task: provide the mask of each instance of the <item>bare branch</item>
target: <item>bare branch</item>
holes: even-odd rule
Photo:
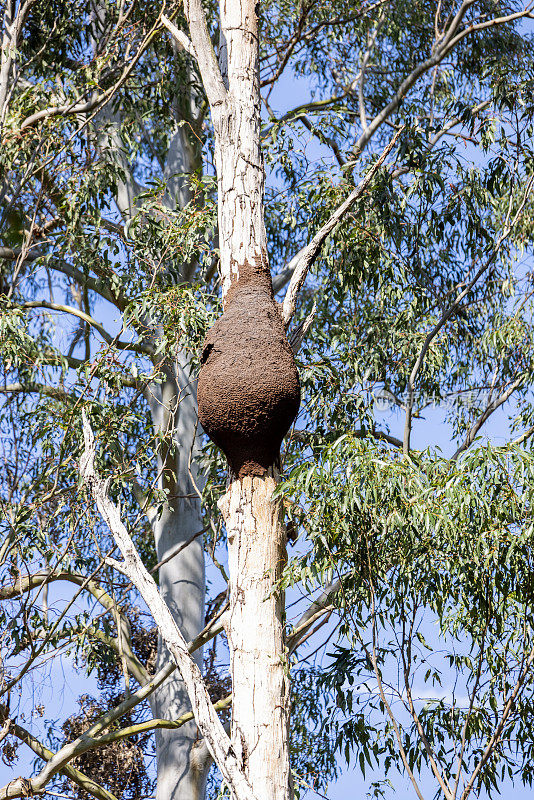
[[[53,260],[46,265],[51,269],[66,275],[74,280],[81,286],[86,286],[89,290],[93,291],[117,307],[120,311],[124,311],[128,302],[124,295],[110,283],[111,274],[106,276],[102,275],[97,279],[86,275],[75,267],[62,260]]]
[[[286,328],[292,318],[296,308],[297,298],[310,268],[318,256],[321,248],[329,234],[334,230],[359,197],[363,194],[395,145],[404,129],[397,131],[380,156],[362,180],[313,237],[309,244],[302,248],[283,271],[292,275],[282,308],[282,317]]]
[[[409,711],[415,723],[420,739],[427,754],[432,771],[446,799],[447,800],[453,800],[453,795],[446,779],[439,768],[433,749],[429,741],[424,728],[414,706],[409,678],[409,669],[406,660],[404,647],[400,648],[403,666],[404,682]]]
[[[66,763],[59,771],[82,789],[100,800],[117,800],[114,795],[91,779],[79,770]],[[9,732],[25,743],[29,747],[43,760],[48,761],[53,757],[54,753],[43,745],[38,739],[12,720],[10,719]],[[36,790],[34,783],[35,779],[19,778],[0,789],[0,798],[23,797],[31,797]],[[4,716],[7,712],[4,706],[0,706],[0,715]]]
[[[448,42],[448,52],[460,41],[472,33],[487,29],[525,18],[530,19],[534,18],[532,11],[534,8],[534,3],[530,3],[522,10],[514,13],[471,25],[463,31],[458,34]],[[476,0],[470,0],[469,2],[465,2],[464,5],[471,5]]]
[[[76,740],[76,747],[69,747],[69,761],[87,752],[148,731],[166,729],[175,730],[180,728],[195,718],[192,712],[187,712],[176,720],[152,719],[101,736],[93,737],[86,735]],[[65,775],[84,790],[101,800],[116,800],[115,796],[86,776],[68,763],[64,763],[58,771]],[[48,762],[54,757],[54,753],[44,746],[26,730],[9,719],[9,732],[26,743],[39,757]],[[215,711],[221,711],[231,705],[232,697],[230,695],[214,704]],[[37,788],[36,780],[18,779],[27,782],[33,793]],[[0,797],[28,797],[25,793],[2,795],[0,789]],[[26,785],[21,783],[20,788],[26,788]],[[0,713],[4,709],[0,706]]]
[[[297,121],[311,112],[318,111],[339,102],[345,98],[346,93],[343,94],[326,99],[327,100],[311,101],[297,106],[285,113],[278,119],[271,118],[269,126],[261,131],[261,139],[267,139],[275,126],[279,126],[287,122]]]
[[[0,384],[0,394],[15,394],[36,393],[56,399],[64,401],[71,400],[71,395],[63,388],[32,382],[27,384],[15,383],[2,386]]]
[[[148,680],[149,674],[146,669],[133,652],[131,645],[131,632],[129,622],[110,595],[94,580],[88,580],[85,576],[63,570],[58,572],[44,571],[19,577],[15,582],[0,588],[0,600],[12,599],[34,589],[52,582],[63,581],[73,583],[87,591],[108,611],[112,612],[118,625],[122,648],[132,674],[140,685]],[[119,653],[119,639],[112,639],[96,631],[92,634],[103,641]]]
[[[181,50],[196,58],[196,54],[192,43],[185,33],[179,29],[162,13],[161,20],[163,24],[171,34]]]
[[[521,445],[529,438],[534,434],[534,426],[531,426],[522,434],[511,442],[511,444],[516,445]]]
[[[309,607],[302,615],[293,628],[287,639],[287,646],[290,653],[294,651],[299,645],[307,634],[311,627],[322,617],[331,613],[334,607],[333,600],[334,596],[338,593],[341,587],[341,580],[337,579],[328,585],[317,599],[313,601]]]
[[[174,730],[178,729],[194,719],[194,712],[186,712],[176,720],[156,719],[152,719],[126,727],[117,731],[94,738],[92,741],[87,741],[86,745],[83,749],[79,749],[74,755],[78,755],[89,750],[95,749],[132,736],[152,730],[156,730],[167,729]],[[214,704],[215,711],[220,711],[230,707],[233,697],[229,695]]]
[[[294,353],[297,353],[308,332],[312,325],[316,315],[317,307],[315,300],[314,302],[311,311],[297,328],[291,332],[291,336],[289,337],[290,345]]]
[[[201,0],[184,0],[184,9],[190,32],[192,44],[199,67],[210,106],[213,110],[218,106],[225,104],[227,97],[227,93],[207,27],[205,13]]]
[[[380,697],[389,717],[396,736],[398,749],[405,768],[409,776],[417,796],[419,800],[424,800],[423,796],[414,774],[410,766],[406,752],[403,745],[401,731],[386,696],[383,685],[381,672],[378,664],[376,650],[376,609],[374,588],[371,575],[371,567],[369,549],[367,551],[370,579],[372,624],[372,645],[371,650],[360,640],[363,649],[372,665],[377,682]]]
[[[328,146],[332,151],[339,166],[344,168],[346,161],[341,152],[335,140],[316,127],[306,114],[300,114],[297,118],[301,123],[305,127],[323,144]]]
[[[174,558],[200,536],[204,534],[209,528],[205,527],[195,533],[184,542],[183,542],[175,548],[150,570],[151,574],[155,573],[159,568]]]
[[[128,713],[140,703],[147,698],[172,675],[176,668],[176,664],[172,662],[161,669],[153,678],[131,694],[117,706],[111,709],[102,715],[83,733],[75,740],[63,746],[54,756],[57,771],[61,771],[66,764],[78,753],[82,752],[86,744],[95,740],[97,735],[123,716]],[[224,615],[220,614],[213,620],[187,645],[189,653],[194,652],[223,630]],[[188,716],[186,721],[192,718]]]
[[[122,350],[128,350],[149,355],[154,355],[154,350],[150,345],[139,343],[133,343],[123,342],[114,337],[106,331],[102,325],[90,315],[74,307],[49,302],[40,300],[42,301],[28,301],[17,307],[24,309],[43,308],[55,311],[71,314],[86,322],[97,330],[108,344]]]
[[[86,416],[82,414],[85,449],[80,464],[80,474],[90,489],[100,513],[110,529],[117,544],[123,555],[123,563],[107,559],[109,563],[128,577],[139,591],[152,614],[160,632],[182,676],[194,713],[196,722],[232,794],[237,798],[254,798],[253,792],[235,752],[209,697],[208,691],[196,662],[191,658],[185,641],[168,607],[159,592],[154,580],[144,566],[122,521],[120,512],[108,496],[109,480],[101,479],[95,469],[95,440]],[[56,766],[53,758],[42,775],[42,781],[54,774]]]
[[[490,416],[502,405],[506,402],[514,391],[525,384],[526,379],[523,374],[511,384],[501,395],[491,402],[490,402],[485,410],[471,428],[463,442],[451,458],[451,461],[455,461],[461,453],[468,449],[475,439],[478,432]]]
[[[36,249],[27,251],[23,256],[23,248],[13,248],[5,246],[0,246],[0,258],[6,260],[13,260],[18,259],[22,254],[24,262],[30,262],[35,260],[43,255],[43,251],[40,245],[38,249]]]
[[[279,292],[287,285],[295,271],[296,266],[293,259],[290,263],[272,278],[273,287],[273,291],[275,295]],[[451,129],[464,122],[463,118],[457,117],[448,122],[446,125],[429,139],[428,144],[429,148],[433,148],[440,140],[444,136],[450,133]],[[288,117],[294,114],[294,119],[300,119],[303,112],[308,108],[312,109],[316,106],[328,105],[341,99],[344,96],[340,96],[316,103],[312,103],[298,107],[281,118],[278,122],[282,122]],[[409,168],[405,166],[396,169],[391,173],[391,177],[394,181],[409,172]],[[485,100],[472,109],[473,116],[491,105],[491,100]],[[265,136],[270,132],[271,128],[265,130]]]
[[[467,711],[462,729],[460,744],[460,749],[457,761],[457,770],[454,787],[453,797],[456,798],[463,765],[464,755],[467,742],[467,733],[472,714],[474,708],[475,700],[481,676],[483,663],[484,649],[485,641],[486,637],[487,623],[483,633],[482,642],[479,653],[476,675],[474,684],[470,696],[469,707]]]

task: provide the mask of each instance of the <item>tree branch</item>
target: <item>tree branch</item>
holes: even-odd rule
[[[83,733],[75,740],[65,745],[53,755],[55,766],[54,774],[63,770],[82,744],[91,740],[98,734],[126,714],[151,695],[176,670],[176,664],[172,662],[161,669],[153,678],[127,697],[122,703],[102,715]],[[15,797],[28,796],[26,787],[30,786],[33,791],[40,791],[53,775],[43,780],[43,770],[34,780],[35,784],[29,784],[28,779],[20,778],[4,787],[4,794],[0,793],[0,799]],[[224,618],[225,613],[221,612],[205,626],[203,630],[187,645],[188,652],[193,653],[223,630]],[[48,770],[48,763],[44,769]]]
[[[66,275],[74,280],[81,286],[87,286],[88,289],[98,294],[109,302],[117,307],[120,311],[124,311],[128,302],[126,298],[121,292],[116,289],[111,287],[109,280],[111,275],[106,276],[102,275],[97,279],[91,277],[64,261],[56,260],[58,261],[51,261],[47,266],[51,269]]]
[[[357,186],[334,212],[326,223],[319,229],[310,242],[295,255],[283,272],[292,275],[282,308],[282,317],[287,328],[292,318],[296,308],[297,298],[310,268],[318,256],[321,248],[329,234],[334,230],[355,202],[365,191],[395,145],[404,129],[397,131],[380,156]]]
[[[82,575],[66,571],[55,572],[51,571],[44,571],[20,577],[14,583],[0,588],[0,600],[11,599],[51,582],[66,581],[82,587],[92,595],[97,602],[114,615],[120,626],[120,635],[122,647],[120,647],[119,636],[116,640],[106,636],[98,631],[93,631],[92,635],[114,649],[118,654],[120,650],[127,660],[133,677],[141,684],[149,679],[149,673],[134,653],[131,646],[131,632],[129,622],[110,595],[94,580],[88,580]]]
[[[513,392],[525,383],[525,376],[520,376],[498,397],[494,401],[490,402],[484,411],[470,429],[464,441],[451,458],[451,461],[455,461],[461,453],[468,449],[475,439],[478,432],[490,416],[502,405],[507,401]]]
[[[307,115],[301,113],[297,118],[306,129],[319,140],[320,143],[329,147],[332,151],[337,162],[342,169],[345,165],[346,161],[341,152],[335,140],[330,136],[326,134],[314,125]]]
[[[100,800],[118,800],[115,796],[73,766],[65,764],[59,771],[82,789]],[[9,719],[9,732],[25,743],[29,747],[43,760],[48,761],[54,756],[53,752],[47,748],[35,737],[22,727],[13,721]],[[16,781],[12,781],[0,790],[0,798],[27,797],[32,796],[37,789],[34,783],[35,779],[18,778]],[[4,716],[7,712],[4,706],[0,706],[0,716]]]
[[[369,581],[371,593],[372,638],[372,646],[370,651],[359,636],[364,651],[373,668],[376,679],[380,697],[389,717],[396,736],[398,749],[405,768],[409,776],[417,796],[419,800],[425,800],[410,765],[402,740],[401,730],[389,703],[386,696],[383,685],[381,672],[378,664],[376,650],[376,610],[374,586],[373,584],[369,548],[367,554],[370,580]]]
[[[22,256],[22,262],[31,262],[42,256],[44,253],[40,245],[37,249],[24,252],[23,248],[13,248],[6,246],[0,246],[0,258],[6,260],[15,260]]]
[[[196,722],[224,779],[227,783],[233,796],[242,800],[246,798],[253,800],[254,795],[242,767],[209,697],[208,691],[196,662],[190,656],[187,645],[153,579],[144,566],[122,521],[119,510],[108,497],[109,480],[101,479],[95,469],[95,442],[93,433],[84,413],[82,417],[85,448],[80,464],[81,477],[90,489],[100,513],[110,529],[117,544],[123,555],[123,563],[108,559],[108,563],[128,577],[140,593],[151,612],[162,636],[182,676],[193,710]],[[53,759],[43,774],[43,781],[53,775],[56,767]]]
[[[366,131],[368,127],[365,106],[365,99],[364,94],[366,69],[369,61],[370,56],[376,42],[377,37],[383,25],[385,17],[385,9],[382,9],[378,21],[372,34],[368,38],[368,44],[363,57],[358,85],[358,103],[360,120],[363,131]]]
[[[315,300],[314,302],[311,311],[301,323],[290,333],[289,342],[294,354],[297,354],[308,332],[312,325],[316,315],[317,307]]]
[[[91,741],[87,741],[86,746],[77,750],[76,756],[91,749],[95,749],[138,734],[153,730],[169,729],[174,730],[178,729],[194,719],[194,712],[187,712],[175,720],[169,720],[156,718],[132,725],[122,729],[95,738]],[[232,695],[228,696],[214,703],[214,710],[219,711],[224,710],[230,706],[232,701]]]
[[[111,733],[95,737],[86,736],[77,740],[75,748],[69,747],[69,761],[85,753],[144,732],[166,729],[175,730],[180,728],[195,718],[192,712],[187,712],[176,720],[152,719],[141,723],[135,724]],[[66,776],[83,789],[101,800],[116,800],[115,796],[66,762],[57,771]],[[24,728],[9,720],[9,732],[26,743],[39,757],[48,762],[54,757],[54,753],[44,746]],[[17,788],[24,789],[31,788],[32,793],[38,791],[36,779],[30,780],[21,778]],[[222,711],[231,705],[232,698],[230,694],[214,704],[215,711]],[[6,797],[25,797],[30,796],[23,791],[16,794],[2,794],[0,789],[0,799]],[[15,782],[11,782],[4,790],[5,791]],[[3,707],[0,707],[0,719],[1,715]]]
[[[123,342],[114,337],[106,331],[102,325],[90,315],[74,307],[70,306],[62,305],[41,300],[42,301],[28,301],[16,307],[23,309],[43,308],[55,311],[67,313],[75,316],[84,321],[93,327],[99,332],[106,343],[122,350],[128,350],[149,355],[154,355],[154,349],[149,345],[138,343],[133,343]]]
[[[421,76],[439,64],[454,48],[463,38],[472,33],[497,25],[501,25],[525,17],[530,17],[533,3],[526,7],[523,11],[477,24],[473,24],[458,34],[457,31],[466,12],[475,0],[464,0],[458,12],[452,21],[447,32],[440,37],[434,45],[432,54],[429,58],[417,65],[400,85],[391,101],[380,111],[363,131],[354,148],[356,155],[362,152],[376,131],[399,106],[409,91]]]
[[[227,99],[227,93],[207,27],[205,13],[201,0],[184,0],[184,11],[189,27],[192,44],[212,112],[218,106],[225,104]]]
[[[81,742],[93,738],[150,696],[176,669],[176,664],[171,662],[164,667],[150,680],[130,695],[117,706],[104,714],[99,718],[75,741],[67,744],[59,751],[55,755],[59,762],[66,763],[70,760],[72,749],[76,749]],[[220,633],[223,629],[223,615],[221,614],[209,623],[188,645],[188,652],[193,653],[211,639]]]
[[[293,259],[288,266],[281,270],[278,274],[274,275],[272,280],[273,286],[273,291],[275,295],[285,287],[294,273],[296,266]],[[448,134],[452,128],[464,122],[463,118],[457,117],[451,120],[428,141],[428,145],[430,149],[434,147],[442,137]],[[391,178],[395,180],[410,171],[408,167],[402,167],[394,170],[391,174]],[[491,104],[491,100],[486,100],[475,106],[472,111],[473,116],[486,108]],[[300,119],[299,109],[305,110],[308,105],[304,105],[283,116],[280,121],[285,120],[286,116],[296,113],[295,119]],[[342,96],[325,101],[320,101],[316,104],[310,102],[309,107],[323,104],[327,105],[343,98]],[[265,133],[267,134],[272,128],[268,128]]]
[[[10,92],[8,91],[9,79],[14,59],[17,53],[21,32],[31,6],[36,0],[22,0],[14,17],[16,2],[7,2],[5,6],[0,57],[0,130],[2,130],[8,106]]]
[[[511,442],[512,445],[521,445],[529,438],[534,434],[534,426],[532,426],[529,428],[518,437]]]
[[[427,335],[407,381],[408,394],[403,442],[403,453],[408,454],[410,450],[411,427],[415,389],[415,381],[423,363],[431,343],[446,323],[458,309],[461,303],[482,275],[491,265],[495,260],[504,242],[510,234],[518,220],[523,210],[534,183],[534,176],[532,176],[526,185],[522,200],[512,221],[510,222],[511,207],[513,200],[513,195],[510,196],[508,211],[503,232],[499,237],[492,251],[486,261],[479,269],[452,303],[442,314],[439,320]],[[456,458],[460,450],[452,458]]]
[[[142,55],[158,33],[161,25],[160,16],[154,24],[139,46],[137,52],[124,69],[119,79],[108,89],[83,103],[73,102],[41,110],[27,117],[22,123],[19,129],[19,133],[43,120],[56,116],[63,116],[84,115],[96,111],[109,102],[130,76]]]
[[[81,359],[76,358],[72,356],[66,355],[52,347],[46,347],[39,357],[39,363],[54,366],[61,367],[66,363],[70,369],[77,369],[82,366],[85,362]]]
[[[465,800],[469,795],[478,776],[492,754],[500,739],[501,734],[517,700],[525,680],[534,662],[534,647],[530,653],[514,688],[504,704],[502,715],[498,724],[471,776],[461,795],[461,800]]]
[[[70,400],[72,396],[62,388],[32,382],[27,384],[15,383],[12,384],[0,385],[0,394],[14,394],[37,393],[64,401]]]
[[[313,625],[322,617],[331,613],[334,607],[332,600],[339,591],[341,587],[341,580],[337,579],[328,585],[317,599],[313,601],[309,607],[302,615],[298,621],[293,627],[287,639],[287,645],[289,653],[293,652],[297,648]]]
[[[179,29],[162,13],[161,19],[162,23],[167,29],[181,50],[187,53],[196,59],[196,54],[192,43],[185,33]]]
[[[409,678],[409,671],[405,656],[404,647],[400,648],[403,667],[404,683],[408,704],[408,708],[416,726],[421,741],[429,759],[431,769],[446,799],[447,800],[453,800],[453,795],[446,779],[440,770],[432,747],[427,737],[423,726],[414,706]],[[404,638],[404,626],[403,628],[403,640]]]

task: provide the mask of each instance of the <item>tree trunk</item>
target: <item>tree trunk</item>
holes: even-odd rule
[[[286,558],[285,537],[279,504],[270,498],[278,480],[276,467],[281,442],[298,410],[300,395],[297,372],[277,303],[274,299],[268,260],[263,203],[265,175],[260,139],[259,38],[257,10],[254,0],[220,0],[221,40],[219,75],[197,0],[186,0],[185,8],[212,112],[215,135],[215,160],[218,183],[218,221],[224,313],[206,337],[198,388],[199,416],[205,431],[224,451],[230,467],[230,484],[220,504],[227,528],[230,582],[230,613],[226,630],[229,644],[233,699],[231,737],[233,748],[257,800],[289,800],[290,790],[288,730],[289,676],[283,637],[283,594],[277,587]]]
[[[197,417],[195,388],[186,355],[178,353],[174,375],[170,370],[165,382],[152,388],[151,414],[156,431],[173,431],[173,438],[177,445],[176,454],[162,455],[159,460],[160,488],[165,488],[171,493],[160,517],[152,522],[158,560],[163,560],[179,545],[187,542],[202,529],[202,518],[199,499],[190,476],[190,469],[196,484],[204,485],[202,479],[197,473],[195,465]],[[177,730],[160,730],[156,735],[157,775],[157,800],[203,800],[208,761],[207,757],[197,758],[195,744],[198,739],[196,722],[191,722]],[[159,583],[162,594],[185,639],[192,640],[204,626],[205,587],[203,537],[197,537],[179,554],[160,567]],[[176,719],[191,708],[180,674],[176,671],[153,695],[151,702],[154,717]],[[166,665],[172,658],[160,639],[158,643],[157,670]],[[198,666],[202,666],[202,650],[197,650],[194,656]],[[165,471],[171,468],[176,471],[176,481]]]
[[[169,368],[165,383],[152,387],[151,411],[155,432],[172,431],[177,453],[159,459],[159,486],[169,489],[171,496],[160,517],[152,522],[157,557],[159,562],[180,545],[190,541],[203,527],[202,514],[197,489],[202,490],[205,482],[196,465],[197,445],[199,433],[195,383],[187,353],[179,351],[176,355],[173,369]],[[212,760],[204,744],[199,744],[197,724],[193,721],[177,730],[160,730],[156,732],[157,787],[156,800],[204,800],[207,774]],[[193,639],[204,626],[205,604],[205,572],[203,536],[198,536],[186,548],[159,569],[159,584],[164,598],[186,641]],[[164,172],[168,188],[163,202],[170,208],[185,208],[193,199],[189,178],[202,164],[201,151],[191,141],[189,132],[196,109],[194,93],[191,88],[183,97],[180,108],[175,109],[177,127],[170,139]],[[176,671],[152,696],[151,705],[154,718],[176,719],[192,709],[180,674]],[[160,636],[158,641],[157,670],[168,664],[171,657]],[[192,261],[181,266],[181,277],[185,282],[191,280],[198,265]],[[201,648],[194,653],[195,662],[202,668],[203,653]],[[175,473],[175,478],[164,472],[166,467]]]
[[[217,63],[201,0],[184,0],[184,9],[195,54],[210,106],[215,136],[215,159],[218,187],[218,232],[224,313],[208,333],[204,344],[198,386],[199,419],[205,431],[227,456],[231,481],[221,506],[227,527],[230,576],[230,619],[227,629],[230,651],[233,700],[230,758],[236,756],[252,796],[262,800],[285,800],[290,796],[289,777],[288,712],[289,675],[285,658],[282,623],[283,597],[277,585],[285,559],[285,540],[278,503],[272,501],[280,443],[297,413],[300,399],[298,376],[278,305],[274,299],[269,268],[263,204],[265,176],[260,138],[261,120],[260,108],[258,7],[255,0],[220,0],[221,46]]]
[[[284,608],[283,594],[277,587],[285,562],[285,530],[281,522],[280,504],[271,500],[277,477],[274,470],[270,470],[264,477],[248,476],[232,482],[220,504],[227,528],[230,581],[230,610],[226,629],[231,655],[231,668],[233,687],[233,705],[231,737],[234,750],[240,756],[244,770],[258,800],[290,800],[288,734],[289,688],[288,664],[285,658],[282,617]]]

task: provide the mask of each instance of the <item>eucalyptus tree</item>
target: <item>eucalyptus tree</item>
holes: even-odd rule
[[[530,782],[531,627],[530,548],[531,335],[529,254],[532,206],[531,6],[501,3],[276,3],[166,4],[8,1],[4,13],[0,89],[2,137],[2,313],[4,490],[4,707],[4,758],[16,759],[14,741],[28,744],[44,763],[33,777],[9,783],[1,796],[24,796],[66,780],[73,791],[100,797],[138,797],[150,791],[150,731],[156,731],[157,797],[202,797],[213,759],[233,796],[286,797],[300,784],[322,788],[335,773],[336,753],[407,773],[419,798],[425,793],[418,774],[428,770],[438,790],[451,799],[496,786],[504,768]],[[44,743],[18,719],[14,695],[65,651],[98,674],[103,696],[90,699]],[[436,453],[423,418],[429,399],[449,400],[451,453]],[[517,433],[508,447],[476,449],[477,435],[507,402]],[[339,638],[322,671],[296,662],[296,650],[317,628]],[[285,632],[282,587],[320,593]],[[404,414],[401,432],[378,428],[377,389]],[[211,598],[205,620],[204,551],[230,588]],[[230,652],[232,723],[227,735],[228,677],[218,668],[215,646],[224,627]],[[279,484],[278,446],[297,410],[299,392],[291,349],[300,362],[301,418],[283,447],[286,482]],[[277,114],[276,87],[290,74],[303,98]],[[200,418],[230,462],[228,489],[223,458],[206,444],[197,421],[196,380],[200,368]],[[285,569],[284,506],[302,545]],[[420,708],[426,685],[448,679],[458,688]],[[219,561],[223,528],[227,532],[229,576]],[[149,611],[161,631],[157,652]],[[129,556],[122,566],[114,557],[117,545]],[[89,487],[104,519],[87,503]],[[202,679],[202,647],[211,641]],[[425,629],[437,621],[438,639]]]

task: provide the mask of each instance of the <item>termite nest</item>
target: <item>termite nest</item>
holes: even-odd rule
[[[300,386],[294,355],[288,342],[278,305],[274,299],[270,275],[261,265],[239,267],[239,279],[228,293],[224,312],[208,332],[204,342],[197,390],[199,419],[204,430],[210,438],[224,453],[233,474],[239,478],[249,475],[261,476],[278,461],[282,440],[296,417],[300,403]]]

